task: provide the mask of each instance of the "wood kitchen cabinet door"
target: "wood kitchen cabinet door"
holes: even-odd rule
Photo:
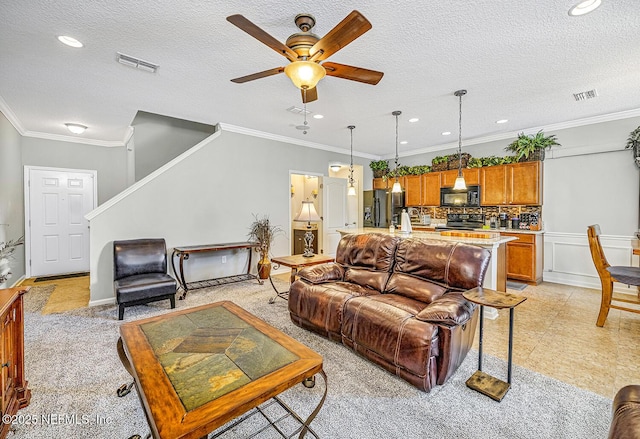
[[[422,206],[421,189],[421,175],[410,175],[405,177],[405,206]]]
[[[542,162],[538,161],[533,161],[507,165],[507,170],[508,194],[507,200],[508,204],[517,205],[542,205]]]
[[[507,173],[506,166],[502,165],[496,166],[484,167],[480,168],[481,204],[483,206],[493,206],[506,204],[507,186]]]
[[[440,206],[441,172],[430,172],[432,173],[421,174],[422,190],[421,194],[422,198],[422,206]]]
[[[374,178],[373,181],[373,189],[387,189],[387,180],[383,178]]]
[[[462,171],[465,182],[467,186],[475,186],[479,185],[479,168],[466,168],[462,170]],[[453,187],[456,179],[458,175],[458,170],[441,171],[441,187]]]

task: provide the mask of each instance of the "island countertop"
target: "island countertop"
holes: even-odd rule
[[[493,247],[511,241],[519,239],[511,236],[498,236],[494,238],[463,237],[461,236],[446,236],[434,231],[414,231],[411,233],[396,232],[392,233],[386,228],[359,228],[357,229],[339,229],[338,231],[341,235],[350,234],[359,234],[380,233],[395,236],[402,238],[411,238],[437,240],[465,243],[473,245]],[[497,235],[496,231],[490,231]],[[486,229],[482,232],[489,232]]]

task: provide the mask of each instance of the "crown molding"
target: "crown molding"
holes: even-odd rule
[[[317,149],[348,155],[350,154],[350,150],[322,144],[296,139],[252,129],[233,125],[225,123],[219,123],[220,128],[225,131],[233,132],[276,141]],[[359,157],[375,160],[379,159],[380,157],[376,155],[362,152],[358,152],[354,150],[352,155]]]
[[[24,136],[25,131],[16,115],[7,104],[5,100],[0,95],[0,112],[2,112],[12,125],[16,129],[20,135]]]
[[[510,132],[464,140],[463,146],[468,146],[515,138],[519,133],[534,134],[541,130],[549,132],[589,125],[608,122],[640,116],[640,108],[630,110],[568,121],[542,126],[533,127]],[[458,147],[457,142],[450,142],[445,144],[408,151],[399,155],[399,157],[406,157],[456,148]],[[393,153],[389,155],[384,155],[381,159],[392,159],[396,157]]]

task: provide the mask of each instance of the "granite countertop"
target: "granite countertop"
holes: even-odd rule
[[[419,231],[414,231],[411,233],[406,233],[398,232],[390,233],[388,229],[384,228],[360,228],[358,229],[341,229],[337,231],[342,234],[356,234],[379,233],[396,236],[403,238],[409,238],[426,239],[458,242],[475,245],[484,246],[492,246],[502,244],[519,238],[514,237],[479,238],[470,237],[444,236],[439,233],[441,232]],[[478,230],[482,232],[500,232],[497,230]]]

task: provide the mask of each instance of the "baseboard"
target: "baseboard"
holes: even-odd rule
[[[557,272],[545,272],[543,275],[543,280],[547,282],[592,289],[600,291],[601,289],[601,284],[598,278],[593,279],[583,276]],[[625,284],[615,283],[614,284],[613,292],[616,293],[632,295],[637,295],[637,289],[633,286],[630,287]]]
[[[89,301],[89,306],[111,305],[116,303],[116,298],[114,297],[112,298]]]
[[[23,275],[15,282],[14,282],[10,288],[17,287],[19,287],[26,279],[27,278]]]

